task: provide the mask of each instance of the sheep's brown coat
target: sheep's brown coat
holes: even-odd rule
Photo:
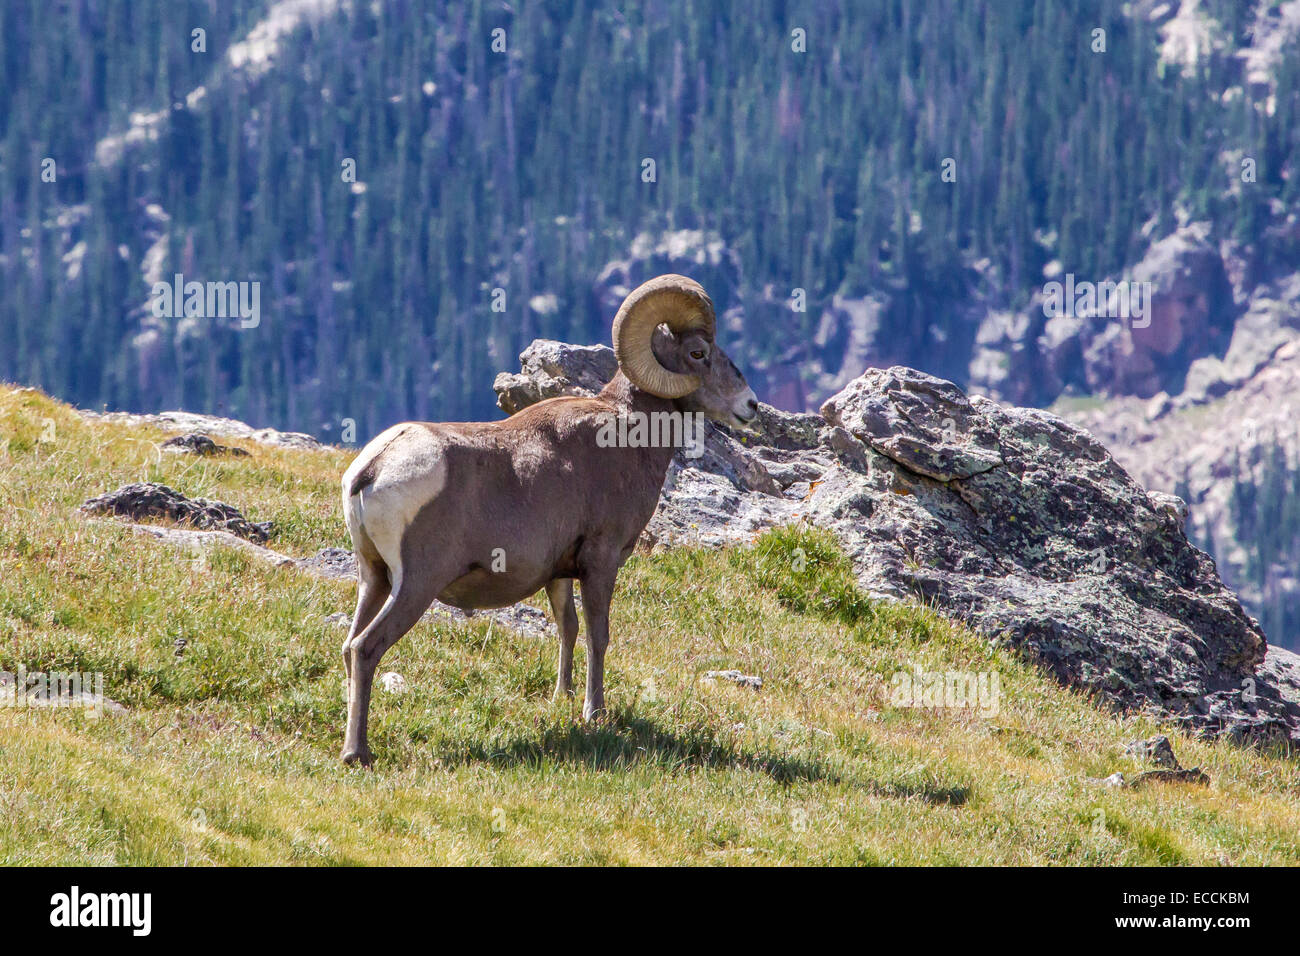
[[[343,651],[349,691],[349,714],[343,759],[370,763],[366,726],[373,673],[383,653],[408,631],[435,599],[464,610],[512,605],[545,587],[557,620],[561,640],[556,695],[571,694],[572,651],[578,628],[571,582],[582,584],[589,653],[584,718],[603,711],[603,658],[608,639],[608,613],[617,574],[655,510],[663,480],[674,451],[672,447],[603,447],[598,436],[611,417],[698,412],[742,427],[757,411],[757,402],[735,365],[711,342],[712,326],[700,330],[695,314],[681,335],[660,329],[644,342],[667,371],[699,377],[700,386],[686,396],[668,399],[643,390],[620,371],[596,398],[566,397],[540,402],[499,423],[405,423],[389,429],[367,445],[343,476],[343,506],[359,563],[358,605]]]

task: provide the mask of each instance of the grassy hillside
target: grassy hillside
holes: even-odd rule
[[[334,489],[350,453],[276,450],[238,441],[252,457],[220,461],[158,455],[156,430],[90,423],[38,392],[0,387],[0,523],[0,669],[99,671],[125,715],[0,708],[0,862],[140,864],[333,863],[831,863],[1300,864],[1300,760],[1187,738],[1144,717],[1115,718],[929,611],[873,603],[855,591],[847,562],[826,537],[787,528],[732,552],[686,550],[632,558],[620,581],[606,681],[612,716],[594,729],[580,723],[579,703],[551,704],[555,644],[517,635],[479,618],[467,624],[425,621],[392,650],[382,666],[406,678],[406,694],[375,693],[371,734],[377,769],[346,768],[338,761],[344,713],[339,648],[344,631],[323,618],[351,608],[353,589],[218,549],[204,558],[74,512],[82,499],[132,480],[159,480],[189,494],[221,498],[282,529],[271,546],[297,556],[346,541]],[[1002,696],[997,714],[890,706],[890,678],[916,668],[1000,673]],[[1185,766],[1202,765],[1213,783],[1107,790],[1087,780],[1139,769],[1121,745],[1164,729]],[[765,679],[760,691],[701,681],[704,670],[733,667]]]

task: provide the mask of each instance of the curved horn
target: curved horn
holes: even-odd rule
[[[712,339],[715,332],[715,314],[711,299],[697,282],[681,275],[667,274],[647,281],[628,295],[614,320],[612,331],[613,346],[618,362],[626,377],[640,389],[663,398],[679,398],[697,389],[701,383],[698,376],[673,372],[663,367],[654,354],[651,343],[654,330],[662,323],[675,333],[696,329]]]

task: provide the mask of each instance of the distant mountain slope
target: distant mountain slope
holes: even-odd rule
[[[1189,502],[1188,537],[1215,557],[1221,574],[1261,624],[1271,643],[1300,650],[1300,424],[1297,420],[1297,396],[1300,392],[1300,334],[1299,330],[1256,368],[1246,364],[1244,381],[1224,393],[1213,393],[1198,402],[1175,402],[1165,395],[1151,401],[1118,398],[1095,408],[1096,403],[1064,403],[1055,410],[1087,428],[1112,449],[1122,464],[1150,489],[1178,494]],[[1253,348],[1270,341],[1258,332],[1246,344]]]
[[[38,383],[87,406],[223,408],[317,434],[335,434],[346,417],[370,431],[406,414],[453,418],[489,413],[477,384],[536,335],[600,341],[611,318],[595,277],[637,251],[674,229],[700,229],[724,248],[729,280],[711,286],[723,310],[737,310],[729,336],[778,401],[810,405],[831,392],[846,350],[859,362],[906,362],[964,383],[989,362],[988,314],[1029,307],[1050,266],[1096,280],[1119,275],[1183,221],[1209,221],[1214,236],[1247,246],[1245,260],[1289,261],[1296,235],[1277,231],[1298,196],[1295,5],[1235,3],[881,2],[794,10],[781,3],[502,6],[289,0],[274,3],[141,0],[51,6],[32,0],[0,10],[0,275],[1,376]],[[152,282],[181,274],[194,281],[260,281],[262,323],[252,329],[204,317],[157,318],[149,310]],[[1011,378],[1034,375],[1003,350]],[[1254,161],[1254,182],[1241,183],[1240,159]],[[42,182],[43,159],[54,159],[57,182]]]

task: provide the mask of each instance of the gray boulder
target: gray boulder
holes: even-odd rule
[[[202,530],[227,532],[260,545],[266,543],[275,531],[271,522],[249,522],[237,508],[222,502],[199,498],[191,499],[167,486],[151,482],[132,483],[85,501],[78,509],[85,514],[126,517],[137,521],[143,519],[161,519]]]
[[[324,447],[311,435],[298,432],[285,432],[270,428],[256,428],[237,420],[182,411],[166,411],[154,414],[137,414],[125,412],[96,412],[89,410],[78,410],[79,415],[89,420],[133,426],[148,426],[174,432],[197,433],[208,436],[249,439],[268,446],[302,449],[320,449]]]
[[[164,452],[178,454],[188,454],[200,456],[215,456],[248,457],[249,453],[243,449],[237,447],[218,444],[209,437],[199,433],[188,433],[165,440],[159,447]]]
[[[520,355],[521,372],[517,374],[501,372],[494,382],[498,407],[510,415],[545,398],[563,395],[594,395],[614,376],[618,366],[612,349],[602,346],[573,346],[551,340],[537,339]]]

